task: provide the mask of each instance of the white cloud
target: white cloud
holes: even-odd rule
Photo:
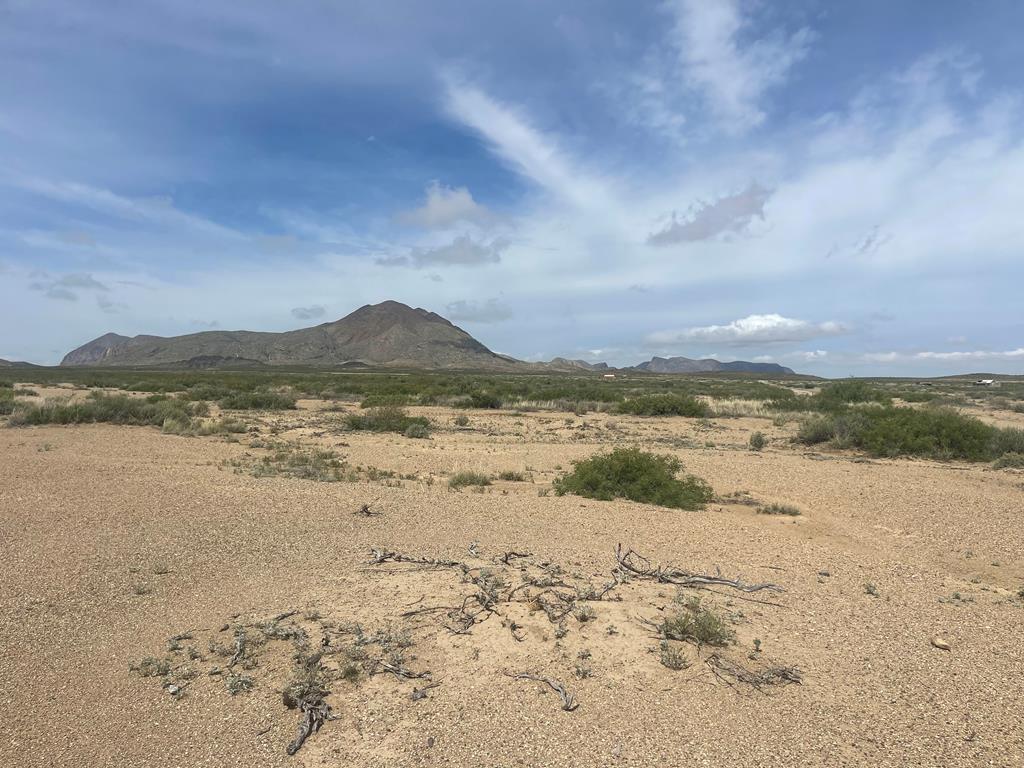
[[[318,305],[314,305],[306,307],[296,307],[291,310],[291,315],[297,319],[302,320],[308,320],[317,319],[323,317],[326,313],[325,307]]]
[[[738,193],[724,196],[711,203],[701,201],[689,211],[686,219],[678,220],[674,211],[669,223],[660,231],[649,235],[647,242],[653,245],[662,245],[707,240],[722,234],[737,234],[746,230],[755,218],[765,220],[764,207],[771,195],[770,191],[753,181],[746,189]]]
[[[453,188],[441,184],[435,180],[430,183],[426,190],[426,199],[422,205],[398,215],[401,222],[426,229],[447,228],[460,223],[487,225],[493,221],[494,216],[486,207],[476,202],[466,187]]]
[[[832,321],[812,323],[775,314],[747,316],[724,325],[714,325],[656,332],[646,337],[649,344],[711,343],[744,344],[753,344],[801,341],[817,337],[838,335],[849,331],[844,325]]]
[[[784,82],[792,67],[806,56],[813,34],[807,29],[801,29],[792,34],[776,31],[747,45],[740,44],[740,34],[750,23],[743,17],[738,0],[673,0],[667,6],[674,16],[675,44],[683,73],[690,84],[702,92],[714,111],[728,128],[736,132],[758,125],[766,119],[762,104],[766,92]]]
[[[36,279],[28,285],[31,290],[42,292],[47,298],[68,301],[77,301],[79,290],[109,291],[108,286],[95,279],[91,274],[81,273],[70,273],[55,277],[43,272],[32,275]]]

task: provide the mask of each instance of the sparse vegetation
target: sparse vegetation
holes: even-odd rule
[[[672,393],[661,393],[657,394],[647,394],[633,397],[619,404],[618,413],[645,416],[670,416],[705,417],[709,415],[710,411],[706,403],[691,396]]]
[[[749,442],[749,446],[751,450],[759,452],[765,447],[767,441],[763,433],[759,431],[755,431],[750,435]]]
[[[686,641],[702,645],[724,647],[733,641],[735,634],[726,624],[724,619],[712,609],[703,605],[699,597],[681,595],[678,600],[682,605],[682,609],[664,618],[658,628],[664,641]]]
[[[1000,429],[986,424],[978,419],[947,408],[915,408],[886,406],[852,409],[807,420],[798,428],[797,441],[810,445],[830,442],[837,447],[862,449],[872,455],[885,457],[916,456],[938,459],[962,459],[970,461],[991,461],[1006,453],[1024,451],[1024,430]]]
[[[273,453],[253,465],[251,472],[256,477],[277,476],[326,482],[335,482],[345,479],[345,465],[341,458],[332,450],[314,449],[305,449],[299,446],[290,444],[283,444],[276,447]]]
[[[450,477],[448,483],[448,487],[452,489],[458,489],[469,486],[483,487],[491,485],[492,481],[488,475],[479,472],[471,471],[461,471]]]
[[[296,399],[294,395],[265,391],[252,391],[254,392],[235,393],[222,398],[218,402],[220,407],[226,410],[290,410],[296,408]]]
[[[526,478],[522,472],[511,470],[506,470],[499,473],[498,478],[503,481],[520,482],[524,482]]]
[[[55,424],[110,423],[124,425],[143,425],[162,426],[167,422],[191,425],[192,420],[203,413],[203,406],[177,399],[170,399],[154,402],[122,395],[107,395],[94,392],[89,398],[78,402],[60,401],[47,401],[43,403],[16,403],[8,423],[12,426]]]
[[[573,471],[557,479],[553,487],[558,496],[568,493],[601,500],[621,498],[633,501],[686,510],[699,510],[714,497],[709,484],[689,474],[681,479],[676,476],[682,469],[681,462],[673,456],[652,454],[636,448],[620,448],[611,452],[575,462]]]
[[[373,407],[361,414],[350,414],[346,417],[345,422],[349,429],[357,431],[388,432],[404,434],[413,426],[423,427],[429,435],[430,421],[424,417],[414,417],[409,415],[403,407],[395,405],[383,405]]]
[[[1020,469],[1024,469],[1024,453],[1016,452],[1008,452],[1004,454],[993,463],[994,469],[1004,469],[1009,468]]]

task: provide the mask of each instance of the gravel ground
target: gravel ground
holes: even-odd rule
[[[579,766],[724,765],[1024,766],[1024,600],[1024,473],[922,461],[865,461],[849,455],[806,453],[783,440],[792,429],[753,419],[696,420],[471,412],[468,428],[452,427],[455,411],[417,408],[443,426],[431,440],[342,432],[339,415],[306,401],[299,412],[253,419],[261,431],[237,441],[165,435],[154,429],[105,426],[0,429],[0,764],[7,766]],[[656,618],[672,603],[673,587],[637,581],[620,588],[621,602],[595,602],[596,619],[568,624],[569,633],[557,643],[547,620],[517,606],[461,635],[450,635],[428,615],[411,621],[413,663],[442,683],[418,701],[410,698],[415,682],[378,674],[357,684],[335,681],[329,700],[336,716],[292,758],[284,754],[299,717],[281,705],[289,654],[269,646],[251,673],[254,690],[231,697],[220,680],[201,673],[177,699],[128,668],[143,657],[164,655],[168,638],[184,631],[214,638],[225,623],[291,611],[377,627],[399,622],[410,605],[450,604],[466,591],[456,571],[367,566],[370,546],[433,557],[465,558],[473,541],[481,563],[508,550],[525,551],[599,583],[609,578],[620,541],[660,562],[786,587],[765,604],[725,591],[704,598],[732,620],[738,643],[722,653],[741,663],[769,660],[802,670],[803,684],[759,690],[723,683],[705,665],[709,650],[686,647],[689,668],[673,672],[659,663],[657,641],[638,618]],[[542,494],[560,469],[609,445],[634,443],[677,455],[721,494],[744,490],[760,501],[793,503],[805,512],[795,519],[758,515],[752,506],[717,503],[698,513]],[[250,475],[269,436],[335,449],[352,466],[393,471],[392,479],[330,483]],[[484,493],[449,491],[444,478],[461,469],[524,472],[526,482],[497,482]],[[546,686],[505,675],[532,671],[564,681],[581,705],[568,713]],[[743,448],[755,428],[771,438],[762,454]],[[573,674],[582,650],[589,651],[590,677]],[[526,627],[520,643],[507,626],[514,619]],[[949,641],[949,652],[931,646],[936,634]],[[365,502],[380,516],[352,515]]]

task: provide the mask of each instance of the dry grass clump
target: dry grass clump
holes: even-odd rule
[[[506,470],[499,473],[498,479],[505,481],[518,482],[524,482],[526,478],[523,472],[512,470]]]
[[[252,467],[251,473],[256,477],[272,477],[276,476],[327,482],[337,482],[345,479],[345,463],[334,451],[319,449],[306,450],[296,445],[281,445],[270,455],[264,457]]]
[[[574,462],[574,470],[555,480],[553,487],[558,496],[568,493],[601,500],[626,499],[633,501],[686,510],[700,510],[713,499],[713,491],[706,482],[692,475],[678,478],[682,465],[677,458],[667,455],[657,455],[642,451],[638,448],[620,448],[609,453]]]

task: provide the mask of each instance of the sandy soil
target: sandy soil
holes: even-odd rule
[[[785,442],[790,430],[762,419],[637,419],[599,414],[471,414],[468,427],[455,427],[453,410],[421,409],[443,427],[429,440],[343,432],[340,415],[307,401],[297,413],[250,418],[261,430],[238,441],[165,435],[154,429],[101,426],[0,429],[0,760],[3,766],[762,766],[767,765],[1024,766],[1024,600],[1024,473],[922,461],[868,461],[849,455],[808,453]],[[716,676],[706,662],[712,650],[683,646],[690,667],[675,672],[659,664],[658,641],[640,619],[657,620],[674,606],[675,587],[633,580],[593,606],[593,620],[569,619],[561,639],[546,616],[525,603],[509,604],[465,634],[450,634],[436,612],[401,618],[408,609],[456,604],[473,590],[457,570],[368,564],[370,547],[518,572],[494,563],[506,550],[533,553],[528,563],[560,563],[567,578],[600,586],[610,579],[617,542],[686,569],[779,584],[786,592],[744,595],[726,588],[703,596],[736,631],[736,644],[717,653],[756,672],[777,664],[800,669],[803,683],[756,690]],[[256,685],[233,697],[210,667],[227,665],[208,642],[231,643],[233,627],[292,611],[289,621],[339,646],[346,622],[409,631],[408,666],[441,683],[414,701],[410,694],[426,682],[382,674],[330,685],[334,715],[292,758],[284,753],[300,718],[281,704],[293,652],[288,642],[266,642],[246,673]],[[702,513],[542,494],[561,468],[610,445],[635,443],[678,456],[722,495],[743,490],[760,501],[794,503],[805,512],[795,519],[758,515],[750,505],[715,503]],[[397,476],[376,481],[325,483],[248,474],[269,436],[336,449],[349,465],[390,470]],[[199,672],[178,697],[128,668],[145,656],[164,657],[170,637],[188,631],[201,658],[188,663]],[[497,482],[483,493],[449,491],[445,477],[461,469],[524,472],[525,482]],[[569,713],[546,685],[507,676],[521,671],[561,680],[580,704]],[[744,449],[754,428],[772,440],[762,454]],[[936,634],[948,640],[951,651],[932,647]],[[379,516],[353,515],[365,503]]]

